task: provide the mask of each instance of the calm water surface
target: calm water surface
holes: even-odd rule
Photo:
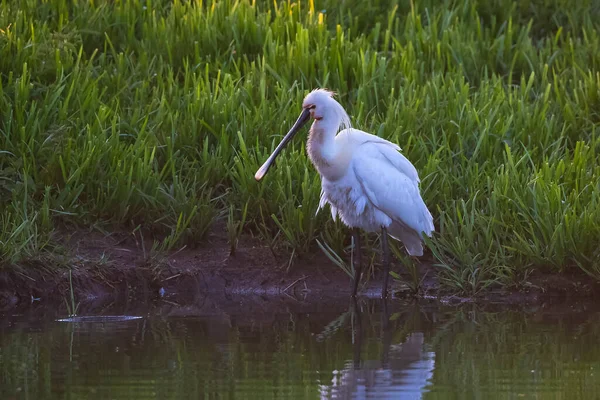
[[[495,398],[518,399],[600,399],[600,315],[598,310],[585,305],[537,307],[517,311],[470,305],[455,307],[418,304],[408,302],[364,300],[358,302],[325,300],[312,303],[246,298],[181,306],[163,303],[135,308],[129,306],[93,312],[95,316],[103,314],[113,318],[90,318],[75,322],[58,321],[64,314],[35,308],[21,313],[0,315],[0,399],[156,399],[249,398],[254,399],[317,398],[486,399]],[[123,315],[142,317],[126,320],[114,317],[117,310]]]

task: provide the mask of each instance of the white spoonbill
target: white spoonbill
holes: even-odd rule
[[[321,196],[319,209],[329,203],[333,220],[338,214],[344,224],[351,228],[354,239],[353,258],[356,264],[352,292],[354,298],[361,275],[360,248],[360,228],[369,233],[381,230],[381,241],[384,272],[382,298],[387,296],[390,256],[387,235],[403,243],[409,255],[423,256],[422,233],[430,236],[434,230],[433,219],[420,194],[418,173],[413,165],[399,152],[400,146],[379,137],[351,127],[349,116],[344,109],[333,97],[333,92],[323,89],[315,89],[304,98],[300,116],[278,146],[256,173],[254,178],[260,182],[278,155],[285,146],[310,118],[314,119],[307,142],[307,154],[321,177]]]

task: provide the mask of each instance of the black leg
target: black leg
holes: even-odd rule
[[[360,365],[362,340],[362,328],[361,313],[356,298],[352,298],[351,309],[353,320],[352,333],[353,331],[353,346],[354,354],[353,363],[354,369],[359,369]]]
[[[389,274],[390,260],[390,254],[388,242],[387,231],[386,227],[382,227],[381,241],[382,257],[382,261],[384,269],[383,283],[382,292],[382,298],[387,298],[387,290]]]
[[[381,360],[381,364],[383,368],[389,368],[389,355],[391,346],[393,330],[392,325],[390,321],[390,317],[388,307],[387,298],[383,298],[382,303],[383,307],[381,315],[382,319],[381,331],[382,349]]]
[[[352,297],[356,296],[358,286],[361,276],[362,269],[361,256],[360,233],[359,228],[353,228],[352,235],[354,243],[354,246],[352,250],[353,254],[354,271],[354,279],[352,283]]]

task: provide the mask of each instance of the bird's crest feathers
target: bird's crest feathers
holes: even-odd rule
[[[304,99],[303,106],[312,105],[316,106],[317,109],[326,109],[328,112],[333,114],[339,121],[339,125],[338,130],[344,129],[348,129],[352,127],[350,118],[344,108],[333,97],[337,94],[333,91],[322,88],[318,88],[311,91]]]

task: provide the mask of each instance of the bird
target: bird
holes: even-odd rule
[[[334,97],[334,91],[318,88],[309,92],[303,99],[302,110],[296,121],[273,152],[255,174],[255,181],[261,181],[284,148],[309,120],[313,120],[306,145],[308,157],[321,177],[321,194],[317,212],[328,204],[334,221],[338,217],[351,230],[354,243],[352,253],[355,266],[351,289],[355,298],[362,271],[360,240],[361,230],[365,232],[381,232],[380,239],[384,272],[381,297],[386,299],[390,264],[389,236],[403,244],[408,254],[412,256],[422,256],[424,234],[430,237],[435,230],[433,218],[420,193],[420,180],[416,168],[401,152],[400,146],[378,136],[353,128],[349,116],[343,107]]]

